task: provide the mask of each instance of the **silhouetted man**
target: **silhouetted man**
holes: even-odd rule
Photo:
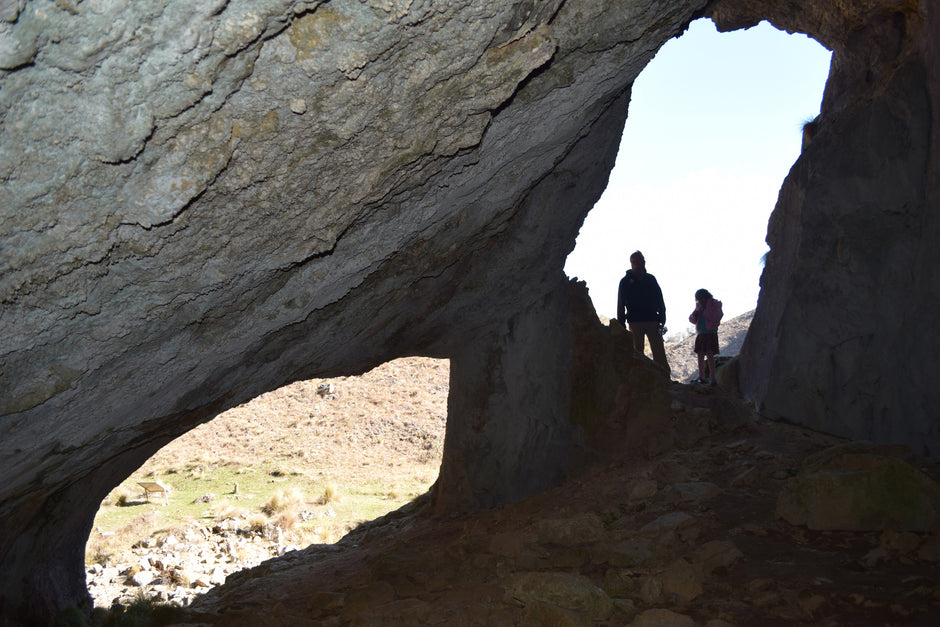
[[[646,272],[645,259],[639,250],[630,255],[631,268],[620,282],[618,292],[617,319],[620,324],[628,323],[633,336],[635,350],[643,355],[645,351],[644,337],[649,340],[654,360],[666,370],[668,376],[671,372],[666,357],[661,329],[665,326],[666,318],[665,305],[661,289],[653,275]]]

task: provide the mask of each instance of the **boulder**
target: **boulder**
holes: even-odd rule
[[[777,501],[776,515],[790,523],[818,530],[883,530],[932,531],[940,527],[940,485],[900,458],[878,454],[878,448],[861,442],[826,450],[808,459],[798,474],[788,480]]]
[[[715,540],[704,544],[696,549],[693,556],[693,565],[706,577],[710,576],[716,569],[728,568],[744,556],[733,542],[720,540]]]
[[[153,582],[156,576],[154,572],[149,570],[142,570],[133,575],[130,579],[130,582],[137,587],[144,587]]]
[[[603,539],[606,535],[602,520],[595,513],[585,513],[569,518],[556,518],[540,520],[535,525],[534,529],[537,540],[540,544],[547,544],[563,546],[575,546],[597,542]]]
[[[595,621],[608,619],[613,607],[613,603],[606,593],[592,583],[590,579],[582,575],[558,572],[532,572],[514,574],[509,582],[512,598],[522,603],[546,603],[574,611]]]
[[[668,598],[677,600],[681,604],[688,603],[702,594],[704,579],[702,570],[693,567],[691,563],[684,559],[678,559],[667,567],[661,574],[662,593]]]

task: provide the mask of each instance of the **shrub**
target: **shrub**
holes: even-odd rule
[[[278,527],[285,531],[290,531],[296,526],[299,520],[299,516],[297,512],[293,510],[288,510],[280,513],[274,523]]]
[[[295,487],[287,490],[280,489],[276,491],[266,503],[262,506],[262,510],[268,517],[289,510],[301,507],[304,503],[303,495]]]
[[[267,517],[262,514],[256,514],[248,519],[248,530],[254,532],[263,532],[264,528],[268,521]]]
[[[214,511],[214,519],[217,521],[221,521],[234,518],[243,518],[247,516],[248,512],[244,507],[240,507],[227,503],[220,503]]]
[[[335,485],[331,484],[327,485],[322,496],[317,500],[317,504],[323,505],[341,500],[338,491]]]

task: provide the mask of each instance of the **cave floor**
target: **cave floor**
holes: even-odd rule
[[[166,622],[214,625],[712,625],[934,625],[940,615],[940,536],[936,533],[813,531],[774,518],[779,491],[808,454],[842,443],[840,439],[754,416],[745,426],[707,437],[688,447],[643,460],[628,452],[552,490],[500,509],[450,517],[425,515],[422,500],[357,529],[337,545],[312,546],[237,574],[186,609],[167,609]],[[722,394],[721,390],[702,390],[674,383],[673,396],[681,402],[696,394]],[[936,479],[936,460],[917,460],[917,465]]]

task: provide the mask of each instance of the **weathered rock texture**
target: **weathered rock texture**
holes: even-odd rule
[[[880,447],[857,442],[828,449],[805,460],[800,472],[789,480],[776,505],[776,515],[795,525],[804,525],[811,529],[824,530],[885,530],[934,531],[940,521],[940,487],[928,476],[902,459],[910,452],[904,447]]]
[[[630,84],[657,49],[706,8],[706,0],[667,2],[463,0],[277,0],[251,1],[7,0],[0,3],[0,460],[4,481],[0,493],[0,615],[4,621],[46,622],[62,608],[88,602],[82,571],[83,546],[99,502],[112,486],[168,441],[229,407],[293,380],[361,372],[392,357],[417,353],[453,359],[446,454],[435,494],[441,509],[501,503],[550,485],[593,447],[571,389],[573,312],[562,268],[580,223],[606,184],[626,114]],[[771,229],[771,253],[748,355],[742,354],[742,385],[770,411],[819,426],[884,438],[921,439],[936,451],[935,386],[926,370],[938,341],[907,334],[906,320],[933,319],[938,294],[930,272],[936,265],[937,131],[937,19],[916,3],[765,3],[733,3],[719,22],[734,26],[763,17],[817,37],[837,52],[821,129],[788,182]],[[888,239],[872,251],[871,237]]]
[[[833,50],[832,67],[815,133],[785,181],[768,228],[770,250],[761,282],[760,301],[739,364],[740,387],[769,416],[780,417],[841,436],[909,445],[920,454],[940,454],[940,387],[936,382],[936,357],[940,352],[940,335],[936,331],[940,301],[940,123],[940,13],[930,3],[904,2],[814,3],[728,2],[721,3],[715,15],[719,27],[736,28],[767,18],[780,28],[811,34]]]
[[[678,33],[705,1],[675,3],[342,1],[325,3],[272,0],[265,2],[41,2],[3,5],[3,111],[0,281],[3,377],[2,599],[4,617],[22,613],[39,621],[86,598],[82,577],[82,548],[99,502],[113,485],[166,442],[231,405],[296,379],[362,371],[397,355],[422,354],[452,357],[454,374],[448,451],[438,492],[449,506],[500,503],[551,484],[577,438],[565,410],[570,341],[566,338],[567,282],[561,270],[583,216],[602,191],[617,148],[632,80],[664,40]]]

